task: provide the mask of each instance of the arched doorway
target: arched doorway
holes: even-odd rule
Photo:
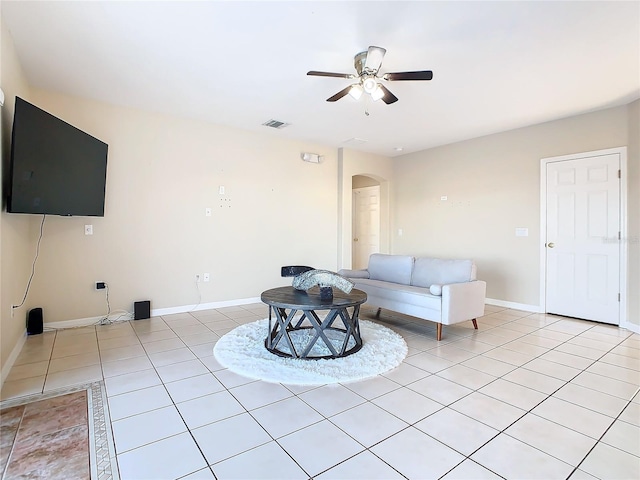
[[[352,257],[353,233],[353,178],[358,176],[372,178],[380,188],[380,252],[386,253],[391,251],[391,226],[390,217],[391,187],[393,175],[393,160],[390,158],[352,150],[340,148],[338,154],[338,180],[339,184],[338,201],[338,256],[337,260],[338,268],[355,268]],[[358,187],[363,185],[356,183]]]

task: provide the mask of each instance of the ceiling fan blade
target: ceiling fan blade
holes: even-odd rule
[[[382,90],[384,93],[384,97],[383,95],[382,99],[386,104],[390,104],[394,103],[399,100],[398,99],[395,95],[388,90],[384,85],[380,84],[379,85],[379,86]]]
[[[352,87],[352,85],[349,85],[349,86],[345,88],[326,100],[328,102],[334,102],[338,100],[347,95]]]
[[[313,76],[322,76],[326,77],[345,78],[355,78],[355,75],[351,74],[336,73],[330,72],[313,71],[309,71],[306,75]]]
[[[400,72],[392,73],[386,73],[382,78],[389,81],[414,80],[431,80],[433,77],[433,72],[429,70],[423,71]]]
[[[380,47],[374,46],[369,46],[368,50],[364,68],[375,73],[379,70],[386,52],[386,49]]]

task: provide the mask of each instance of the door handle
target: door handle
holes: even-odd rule
[[[554,248],[555,246],[556,245],[552,242],[549,242],[547,245],[548,248]]]

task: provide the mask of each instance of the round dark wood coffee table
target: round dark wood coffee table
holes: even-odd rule
[[[333,298],[329,300],[321,300],[319,287],[315,287],[305,292],[287,286],[268,290],[262,293],[261,300],[269,306],[269,330],[265,342],[265,347],[274,354],[285,357],[305,359],[338,358],[350,355],[360,350],[362,346],[359,322],[359,308],[367,299],[366,293],[360,290],[354,289],[348,294],[336,289],[333,292]],[[295,346],[291,335],[302,330],[313,330],[306,344]],[[310,353],[320,338],[331,354],[327,355],[315,355]],[[340,337],[339,346],[334,345],[327,335],[330,331],[332,337],[336,333]],[[321,320],[316,312],[328,311],[325,318]],[[289,351],[284,351],[278,346],[282,340]],[[337,319],[341,319],[343,327],[333,325]],[[303,325],[306,319],[311,325]],[[295,318],[298,311],[302,314]],[[348,346],[351,339],[352,346]]]

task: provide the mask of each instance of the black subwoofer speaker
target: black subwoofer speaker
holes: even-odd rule
[[[28,335],[42,334],[43,330],[43,309],[39,307],[29,310],[27,317],[27,331]]]
[[[141,301],[137,302],[134,302],[134,319],[137,320],[142,319],[146,319],[150,318],[150,301]]]

